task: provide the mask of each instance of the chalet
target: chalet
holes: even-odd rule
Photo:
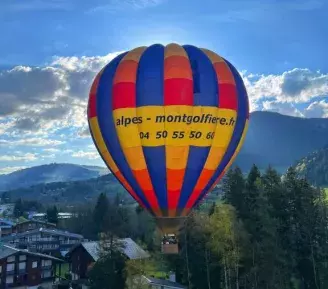
[[[27,231],[33,230],[41,228],[55,229],[56,228],[56,224],[51,223],[42,221],[34,220],[27,220],[16,224],[13,228],[13,233],[17,233],[17,234],[26,232]]]
[[[37,288],[37,286],[41,286],[46,289],[51,288],[55,278],[56,267],[59,266],[59,272],[62,264],[65,261],[54,257],[42,254],[29,252],[25,250],[20,250],[3,244],[0,248],[0,288]]]
[[[73,280],[82,279],[87,279],[87,272],[90,267],[99,259],[100,247],[99,242],[84,242],[72,248],[66,256],[69,260],[70,264],[70,270],[72,274]],[[146,252],[139,246],[130,238],[123,239],[119,239],[122,244],[122,252],[126,257],[128,259],[141,259],[148,258],[151,256]]]
[[[56,252],[61,253],[63,257],[74,245],[81,243],[84,239],[82,235],[72,233],[56,229],[39,228],[39,229],[30,230],[23,233],[15,234],[1,238],[1,242],[6,243],[7,245],[15,247],[21,249],[27,249],[32,252],[36,252],[52,254]]]
[[[12,228],[13,230],[14,223],[8,220],[2,219],[0,219],[0,224],[1,236],[6,236],[11,234],[12,232]]]

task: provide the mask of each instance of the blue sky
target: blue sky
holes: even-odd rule
[[[327,95],[328,91],[327,29],[328,2],[323,0],[296,1],[288,0],[263,1],[245,0],[205,0],[93,0],[0,0],[0,95],[2,102],[0,109],[0,173],[6,173],[21,168],[49,162],[66,162],[103,165],[96,153],[86,129],[85,110],[89,86],[94,74],[117,53],[141,45],[176,42],[209,48],[230,60],[243,75],[248,91],[253,110],[269,110],[302,117],[328,117]]]

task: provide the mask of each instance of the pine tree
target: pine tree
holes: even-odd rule
[[[101,232],[106,232],[108,229],[108,220],[109,206],[109,202],[107,196],[103,193],[101,193],[98,198],[96,205],[94,209],[93,215],[94,227],[96,234],[103,233]]]

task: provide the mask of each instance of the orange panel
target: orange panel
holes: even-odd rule
[[[138,64],[139,63],[133,60],[123,60],[125,61],[121,61],[120,64],[119,64],[114,77],[113,84],[115,84],[121,82],[126,82],[135,83],[136,81],[136,76]]]
[[[217,74],[218,79],[220,84],[222,83],[226,83],[235,84],[235,82],[234,77],[229,68],[225,62],[217,62],[213,64],[213,65]]]
[[[132,170],[143,170],[147,169],[147,167],[144,156],[143,151],[141,146],[137,146],[139,147],[131,147],[123,148],[123,151],[127,161],[129,165]]]
[[[183,78],[192,80],[192,72],[191,67],[189,61],[186,57],[180,56],[171,56],[167,58],[166,57],[164,64],[164,79],[177,78]]]
[[[185,169],[176,170],[168,169],[167,170],[167,190],[180,190],[182,186],[184,178],[185,173]]]
[[[211,178],[213,175],[215,171],[216,170],[208,170],[204,168],[200,176],[194,189],[194,191],[201,190],[203,190],[208,183]],[[194,193],[190,196],[192,197]],[[198,199],[198,196],[197,197]]]

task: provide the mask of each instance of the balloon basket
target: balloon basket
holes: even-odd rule
[[[178,254],[179,252],[178,240],[174,234],[169,234],[163,236],[161,244],[161,252],[164,254]]]

